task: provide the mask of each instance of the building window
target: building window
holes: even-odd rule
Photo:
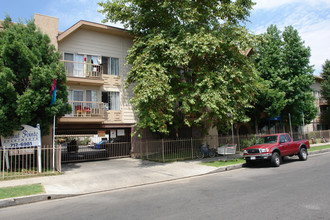
[[[119,58],[106,57],[102,57],[103,70],[103,74],[119,76]]]
[[[84,54],[64,53],[64,60],[68,62],[65,62],[65,68],[68,76],[83,77],[86,75],[87,71],[92,71],[88,69],[91,68],[93,67],[90,65],[85,65],[85,63],[89,63],[98,64],[99,62],[99,57],[97,56],[90,55]]]
[[[120,93],[118,92],[102,92],[102,101],[104,104],[104,108],[107,110],[120,110]]]
[[[111,68],[111,75],[114,75],[119,76],[119,59],[117,58],[110,58],[111,62],[110,66]]]

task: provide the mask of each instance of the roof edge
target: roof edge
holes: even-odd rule
[[[108,32],[123,36],[130,37],[132,37],[132,35],[128,33],[129,32],[125,29],[120,28],[107,25],[93,22],[88,21],[84,20],[80,20],[69,28],[57,36],[58,41],[62,41],[63,40],[70,35],[79,29],[83,27],[89,27],[86,29],[92,29],[99,30],[102,32]]]

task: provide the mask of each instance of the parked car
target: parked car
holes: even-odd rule
[[[105,149],[105,144],[108,143],[108,140],[102,140],[98,143],[94,143],[94,149]]]
[[[271,165],[276,166],[274,167],[279,167],[281,163],[281,159],[286,156],[291,156],[298,155],[300,160],[307,160],[308,156],[308,149],[310,148],[310,144],[308,140],[293,141],[289,134],[285,133],[278,133],[280,134],[267,135],[260,137],[255,145],[249,147],[244,149],[243,155],[246,162],[248,166],[256,161],[266,161],[264,160],[270,161]]]
[[[107,143],[113,143],[118,142],[114,139],[112,138],[109,140],[105,139],[100,141],[101,142],[95,143],[94,144],[93,148],[96,149],[107,149],[108,147],[107,148]]]

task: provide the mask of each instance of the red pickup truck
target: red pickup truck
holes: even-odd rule
[[[308,140],[293,141],[289,134],[285,133],[280,133],[278,134],[266,135],[259,138],[256,144],[244,149],[243,155],[247,165],[251,165],[255,161],[266,160],[270,161],[271,165],[278,167],[281,163],[281,159],[285,156],[289,156],[298,155],[300,160],[307,160],[308,156],[307,149],[311,148]]]

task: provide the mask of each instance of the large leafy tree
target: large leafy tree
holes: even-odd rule
[[[323,66],[322,67],[322,76],[324,79],[323,83],[321,85],[322,88],[321,93],[323,98],[327,100],[328,105],[328,109],[323,112],[321,116],[322,124],[327,125],[330,127],[330,107],[329,109],[330,101],[330,60],[326,60]]]
[[[115,0],[99,3],[102,8],[101,12],[106,16],[104,21],[121,22],[134,35],[134,43],[129,52],[127,59],[131,69],[128,74],[127,85],[133,85],[134,98],[132,100],[139,119],[137,130],[148,128],[154,132],[168,133],[170,127],[177,129],[184,125],[190,126],[194,125],[206,128],[211,125],[229,124],[232,119],[239,121],[246,120],[245,109],[250,108],[256,92],[257,74],[253,65],[243,52],[252,45],[254,38],[239,24],[246,21],[253,4],[250,0],[223,1],[215,0],[202,1],[188,0]]]
[[[268,86],[267,89],[260,91],[258,98],[258,104],[255,113],[256,117],[261,112],[266,113],[267,118],[281,115],[284,120],[288,118],[288,114],[290,113],[293,125],[301,125],[303,119],[302,115],[304,114],[305,123],[308,123],[315,118],[317,109],[314,104],[314,98],[312,94],[312,90],[310,86],[314,83],[313,71],[312,67],[309,63],[310,55],[310,48],[305,46],[297,30],[290,26],[286,27],[282,34],[275,25],[271,25],[262,36],[264,40],[256,46],[256,53],[254,57],[257,68],[261,74],[261,76]]]
[[[260,73],[261,80],[260,84],[264,86],[259,87],[259,91],[256,97],[256,101],[255,108],[251,112],[251,117],[255,123],[256,129],[258,131],[258,124],[266,123],[264,121],[272,117],[276,117],[280,115],[285,106],[287,102],[285,98],[285,92],[281,89],[282,85],[282,81],[281,77],[283,69],[283,52],[281,48],[283,47],[283,43],[281,37],[281,33],[276,26],[272,25],[267,28],[267,32],[261,35],[261,39],[258,43],[254,49],[256,54],[253,57],[255,64],[257,68]]]
[[[48,134],[54,115],[61,116],[70,111],[70,107],[67,102],[68,91],[65,84],[66,80],[66,76],[63,64],[59,63],[60,55],[55,51],[55,47],[50,44],[50,40],[48,36],[41,33],[36,27],[33,21],[29,21],[25,26],[23,23],[13,23],[9,16],[2,22],[3,28],[0,34],[0,135],[5,136],[11,135],[13,131],[18,129],[23,124],[27,124],[35,126],[39,123],[41,127],[42,136]],[[56,103],[50,107],[52,97],[50,94],[53,79],[57,79],[57,88]]]

